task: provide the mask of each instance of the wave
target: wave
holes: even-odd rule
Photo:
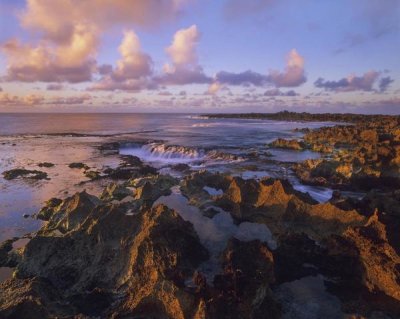
[[[121,155],[132,155],[137,156],[143,160],[149,162],[159,162],[168,164],[179,163],[195,164],[196,163],[206,162],[210,163],[229,162],[236,162],[241,161],[244,159],[233,154],[226,153],[215,150],[207,151],[203,149],[174,145],[168,145],[161,143],[152,143],[141,146],[127,147],[123,147],[119,150]]]
[[[207,120],[210,118],[206,116],[196,115],[188,115],[187,118],[192,119],[203,120]]]

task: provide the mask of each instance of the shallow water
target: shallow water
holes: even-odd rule
[[[204,216],[199,208],[189,204],[187,199],[180,193],[179,187],[172,187],[172,195],[160,197],[153,205],[163,204],[177,211],[183,219],[192,223],[194,228],[198,235],[201,243],[207,248],[211,255],[209,260],[201,265],[200,269],[205,275],[209,283],[212,283],[213,278],[220,270],[220,257],[227,245],[228,240],[233,237],[242,241],[246,241],[259,240],[267,243],[271,249],[276,249],[277,245],[276,242],[267,226],[263,224],[244,222],[238,225],[234,224],[233,218],[229,212],[218,209],[220,212],[211,218]]]
[[[93,183],[79,184],[88,180],[80,169],[70,169],[67,165],[72,162],[84,162],[94,169],[102,169],[107,166],[116,167],[120,161],[118,156],[103,156],[95,147],[106,141],[135,140],[141,143],[127,143],[121,148],[120,153],[136,155],[155,166],[163,168],[163,172],[172,172],[170,166],[179,163],[187,163],[194,169],[205,169],[227,172],[247,178],[259,178],[266,176],[289,178],[290,173],[283,167],[275,164],[270,160],[294,161],[301,160],[305,157],[319,157],[316,153],[279,150],[268,150],[266,145],[278,137],[289,138],[297,138],[303,135],[298,132],[293,132],[294,128],[317,127],[329,125],[334,123],[310,123],[237,119],[209,119],[199,116],[183,114],[0,114],[0,172],[15,168],[38,169],[48,173],[50,180],[32,181],[19,179],[6,182],[0,174],[0,241],[15,236],[21,236],[39,228],[41,222],[22,216],[35,214],[47,199],[54,197],[65,197],[84,189],[93,194],[99,194],[103,185],[107,181]],[[325,190],[307,188],[313,195],[321,200],[328,199]],[[56,165],[50,168],[38,168],[39,162],[50,162]],[[245,167],[251,164],[257,167],[250,170]],[[256,153],[256,156],[249,160],[249,153]],[[266,151],[270,151],[274,156],[270,157]]]
[[[277,298],[281,303],[283,307],[283,319],[318,319],[322,318],[327,319],[336,319],[345,317],[341,310],[341,304],[338,298],[327,292],[324,283],[324,278],[320,275],[313,277],[313,276],[301,278],[301,279],[282,284],[274,291]]]

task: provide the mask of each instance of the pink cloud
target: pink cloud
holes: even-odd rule
[[[296,87],[306,82],[306,79],[304,67],[304,58],[293,48],[289,53],[287,57],[287,64],[285,70],[282,72],[276,71],[274,70],[270,72],[269,77],[272,83],[277,87]]]

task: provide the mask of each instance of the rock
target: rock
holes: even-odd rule
[[[122,185],[115,183],[110,183],[104,190],[101,196],[100,197],[103,201],[120,200],[128,196],[132,196],[133,194],[132,190],[130,190]]]
[[[114,169],[110,168],[108,168],[103,172],[106,174],[111,178],[115,180],[127,180],[152,175],[157,175],[158,173],[157,169],[147,165],[145,165],[137,167],[132,167],[128,165],[123,165]]]
[[[173,169],[177,171],[182,172],[187,171],[191,169],[189,165],[184,163],[178,163],[180,164],[173,165],[172,168]]]
[[[7,266],[8,262],[8,254],[12,249],[13,240],[7,240],[1,243],[0,244],[0,267],[4,267]]]
[[[61,307],[56,300],[60,300],[61,297],[55,288],[45,280],[41,278],[31,278],[29,279],[20,280],[14,279],[6,281],[0,284],[0,318],[7,318],[33,319],[42,318],[48,318],[52,317],[50,308],[58,306],[61,311]]]
[[[83,169],[88,170],[89,168],[90,167],[85,164],[80,162],[73,162],[75,163],[71,163],[67,166],[70,168],[77,169]]]
[[[266,245],[256,241],[243,243],[233,238],[228,244],[223,256],[223,273],[215,277],[214,282],[214,287],[215,291],[206,303],[207,313],[206,318],[281,318],[281,310],[279,305],[274,298],[270,286],[275,282],[273,262],[273,256]]]
[[[294,169],[297,175],[303,182],[316,185],[321,185],[340,188],[369,190],[375,188],[387,189],[400,187],[400,149],[396,137],[400,122],[398,117],[379,116],[373,121],[360,121],[353,125],[339,125],[331,127],[322,127],[305,134],[304,139],[312,150],[327,152],[332,154],[328,159],[310,160],[294,165]]]
[[[159,197],[164,196],[171,194],[171,188],[180,182],[176,179],[169,175],[159,175],[155,177],[150,177],[132,180],[130,183],[130,185],[136,188],[136,199],[144,201],[152,202],[156,201]]]
[[[18,169],[14,169],[6,171],[2,173],[5,180],[12,180],[20,177],[25,178],[37,180],[47,179],[48,177],[47,173],[41,171],[35,170]]]
[[[348,312],[364,312],[368,314],[374,309],[382,309],[391,316],[396,317],[400,316],[400,270],[398,266],[400,262],[400,257],[388,243],[384,225],[378,221],[378,214],[374,214],[369,220],[367,224],[363,226],[348,229],[342,236],[333,236],[323,245],[327,247],[326,255],[329,259],[325,266],[330,273],[342,279],[332,284],[332,291],[337,294],[344,304],[344,309]]]
[[[279,148],[295,150],[303,150],[307,147],[306,146],[304,142],[293,139],[292,140],[288,140],[280,138],[276,139],[276,140],[269,144],[269,146],[275,148]]]
[[[23,218],[25,218],[26,219],[27,218],[31,216],[28,214],[23,214]]]
[[[98,198],[83,191],[63,200],[58,206],[50,206],[54,204],[56,205],[58,201],[55,201],[51,203],[44,209],[45,213],[41,214],[40,211],[38,215],[46,217],[50,216],[48,223],[44,227],[45,230],[53,231],[57,230],[63,233],[65,233],[79,226],[87,217],[95,207],[101,204],[101,202]]]
[[[143,166],[143,162],[142,161],[139,157],[131,155],[122,155],[121,158],[123,161],[122,167],[132,166],[136,166],[138,167]]]
[[[200,305],[203,305],[204,309],[202,315],[196,318],[272,318],[281,318],[281,311],[280,306],[275,300],[270,287],[275,281],[274,274],[273,257],[267,246],[257,241],[253,241],[244,243],[236,239],[231,239],[226,249],[221,257],[223,261],[223,271],[215,277],[213,282],[213,286],[208,285],[206,278],[202,273],[198,272],[194,273],[193,281],[196,286],[195,292],[201,299]]]
[[[56,166],[55,165],[55,164],[48,162],[41,162],[43,163],[39,163],[38,166],[40,167],[44,167],[48,168]]]
[[[101,177],[99,172],[98,171],[88,170],[89,171],[85,171],[84,173],[86,177],[92,180],[99,179]]]
[[[15,278],[0,284],[0,317],[37,318],[72,317],[79,318],[94,317],[111,318],[131,316],[138,317],[173,318],[188,318],[203,310],[197,297],[186,290],[184,282],[194,274],[196,267],[208,258],[208,252],[199,242],[191,224],[182,220],[177,213],[161,205],[134,215],[126,215],[123,206],[101,205],[91,210],[85,210],[85,217],[75,221],[75,227],[65,227],[65,234],[54,235],[54,231],[46,226],[25,246],[22,259],[16,269]],[[72,211],[64,209],[63,216],[53,216],[49,222],[54,225],[59,220],[71,219]],[[75,196],[88,196],[80,194]]]
[[[46,221],[48,221],[57,208],[62,202],[62,200],[57,198],[52,198],[46,202],[44,207],[36,214],[36,218],[39,219]]]
[[[351,227],[358,227],[366,224],[367,220],[364,216],[360,215],[356,210],[345,211],[329,203],[311,205],[300,203],[297,201],[290,201],[286,211],[282,218],[287,226],[292,228],[299,233],[303,232],[312,238],[319,241],[332,234],[342,234]]]

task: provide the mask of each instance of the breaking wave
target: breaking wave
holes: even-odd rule
[[[137,156],[143,160],[149,162],[159,162],[168,164],[175,163],[189,163],[209,161],[212,162],[234,162],[244,160],[236,155],[213,150],[211,151],[205,151],[204,149],[200,149],[189,147],[173,145],[168,145],[161,143],[150,143],[142,146],[130,147],[124,147],[120,149],[120,154],[125,155],[132,155]]]

